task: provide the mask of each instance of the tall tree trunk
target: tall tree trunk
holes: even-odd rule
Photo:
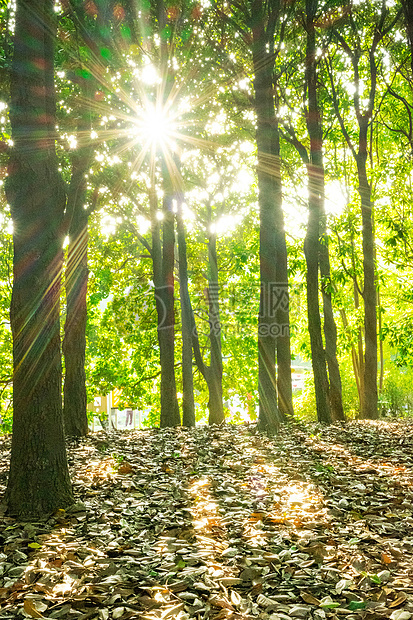
[[[153,256],[154,266],[154,279],[156,272],[155,292],[157,296],[156,304],[158,313],[158,334],[160,349],[161,375],[161,409],[160,424],[161,428],[180,425],[181,424],[175,377],[175,359],[174,355],[175,343],[174,288],[174,253],[175,243],[173,201],[175,193],[174,181],[165,155],[157,143],[154,148],[161,161],[163,187],[164,191],[162,210],[162,247],[160,241],[159,227],[157,227],[156,252]],[[174,78],[169,60],[168,39],[165,35],[167,16],[164,0],[156,0],[154,6],[158,22],[158,33],[160,38],[159,55],[159,68],[162,79],[157,89],[156,104],[164,107],[172,90]],[[157,217],[155,212],[152,220]]]
[[[60,294],[63,257],[61,231],[65,205],[64,185],[58,170],[54,139],[55,115],[55,103],[53,62],[55,25],[52,0],[18,0],[16,9],[15,42],[11,81],[11,109],[10,114],[14,146],[10,161],[6,190],[14,226],[14,281],[10,315],[13,338],[13,361],[14,365],[13,388],[13,432],[9,478],[5,498],[9,513],[27,518],[39,517],[70,504],[73,500],[67,464],[63,427],[61,389],[62,371],[60,345]]]
[[[194,393],[192,359],[193,361],[192,348],[193,315],[188,286],[188,274],[186,240],[185,229],[182,214],[182,204],[179,200],[177,215],[176,214],[177,226],[178,252],[179,266],[179,276],[181,311],[182,335],[182,380],[183,384],[182,419],[183,425],[188,427],[195,426],[195,412]]]
[[[278,290],[278,301],[276,315],[277,323],[276,346],[277,371],[277,403],[281,419],[293,416],[292,382],[291,371],[291,353],[290,330],[289,300],[288,265],[287,249],[282,204],[282,188],[280,164],[280,150],[279,129],[276,117],[274,123],[274,145],[275,157],[273,173],[274,177],[274,200],[276,263],[276,279]]]
[[[308,319],[310,338],[318,420],[327,423],[331,423],[330,392],[326,363],[326,356],[323,345],[319,301],[319,288],[318,273],[319,269],[321,222],[323,214],[324,178],[324,169],[322,155],[322,129],[317,98],[316,45],[315,24],[315,18],[318,4],[318,0],[306,0],[306,28],[307,32],[306,55],[306,81],[308,102],[307,119],[307,126],[310,139],[310,162],[307,167],[308,171],[309,201],[309,215],[307,232],[304,247],[307,266],[307,297]],[[327,269],[327,263],[324,255],[323,268]]]
[[[208,243],[208,295],[209,317],[210,362],[210,364],[207,368],[206,378],[209,392],[209,424],[220,424],[224,422],[223,396],[222,381],[223,372],[221,342],[221,329],[219,307],[219,278],[216,241],[216,233],[211,231],[211,227],[209,224]],[[212,217],[211,208],[208,204],[208,221],[211,225]]]
[[[155,289],[155,296],[158,321],[158,339],[160,350],[161,380],[161,415],[160,422],[161,428],[180,425],[179,407],[177,399],[174,363],[174,297],[173,293],[174,239],[174,229],[172,209],[168,209],[168,202],[164,199],[163,219],[162,223],[163,233],[163,249],[160,236],[161,223],[157,216],[157,198],[153,189],[150,196],[151,208],[151,220],[153,273]]]
[[[88,221],[89,211],[85,208],[86,192],[86,179],[85,175],[90,166],[92,151],[91,146],[87,143],[82,145],[73,156],[73,165],[66,210],[70,220],[69,231],[69,242],[65,277],[66,299],[66,318],[64,330],[63,351],[65,359],[64,400],[63,412],[65,433],[70,436],[85,436],[88,432],[86,381],[85,362],[86,340],[88,267],[87,262],[88,234]],[[85,139],[86,128],[90,128],[90,121],[86,119],[79,124],[79,139],[82,143]]]
[[[377,365],[377,314],[376,309],[377,297],[374,255],[375,251],[373,225],[373,205],[371,199],[371,187],[368,180],[366,167],[367,155],[367,134],[368,124],[367,119],[360,119],[359,150],[356,158],[359,185],[358,189],[361,201],[362,219],[363,272],[364,278],[363,294],[364,306],[364,322],[365,344],[363,388],[362,417],[366,419],[378,419]]]
[[[180,425],[181,423],[177,395],[175,373],[175,327],[174,304],[174,246],[175,242],[174,229],[174,216],[172,208],[172,200],[171,196],[164,196],[164,203],[162,227],[163,231],[162,265],[163,297],[165,317],[162,329],[162,338],[163,344],[161,353],[162,357],[161,364],[162,368],[161,383],[161,428]]]
[[[276,202],[281,196],[280,176],[274,173],[279,165],[277,154],[277,136],[275,130],[275,112],[272,75],[273,69],[273,59],[267,49],[263,20],[259,19],[253,32],[254,105],[257,118],[256,138],[258,154],[258,199],[260,211],[260,305],[258,321],[258,351],[259,429],[274,433],[281,422],[285,421],[285,413],[278,408],[276,379],[277,313],[277,276],[285,277],[284,273],[277,274],[277,245]]]

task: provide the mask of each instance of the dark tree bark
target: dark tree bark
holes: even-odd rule
[[[288,260],[282,203],[282,192],[280,162],[280,144],[278,123],[275,118],[275,154],[276,158],[273,172],[275,180],[275,201],[274,205],[275,215],[276,279],[278,288],[277,323],[277,346],[276,350],[277,358],[277,403],[281,418],[293,417],[292,381],[291,372],[291,352],[289,306]]]
[[[377,361],[378,363],[377,348],[377,296],[375,266],[375,249],[373,225],[373,204],[371,198],[371,188],[367,175],[366,163],[367,159],[367,132],[370,120],[359,118],[359,148],[356,159],[359,185],[358,189],[361,201],[362,223],[363,266],[364,284],[363,289],[364,311],[364,324],[365,346],[362,409],[362,418],[373,419],[378,419]]]
[[[150,195],[151,217],[153,276],[155,288],[155,297],[158,322],[158,339],[160,350],[161,380],[161,417],[160,422],[161,428],[180,425],[180,418],[176,387],[174,361],[174,330],[175,326],[174,311],[174,284],[173,279],[174,257],[174,217],[169,199],[164,197],[162,228],[163,235],[162,244],[160,235],[161,223],[157,216],[157,198],[153,189]]]
[[[195,413],[194,392],[192,360],[193,362],[192,345],[193,315],[188,286],[188,271],[185,228],[182,215],[182,206],[181,201],[178,201],[178,210],[176,215],[177,225],[178,254],[179,264],[179,276],[181,311],[182,335],[182,380],[183,384],[182,415],[182,421],[183,425],[188,427],[195,426]]]
[[[223,399],[222,378],[223,372],[221,342],[221,330],[219,306],[219,278],[216,243],[217,239],[215,232],[211,232],[212,214],[210,205],[208,205],[208,220],[209,224],[208,243],[208,296],[209,318],[210,360],[210,364],[207,368],[206,377],[209,394],[209,424],[219,424],[223,423],[225,418],[223,406]]]
[[[337,356],[337,326],[334,317],[332,302],[331,287],[331,278],[329,254],[329,247],[324,225],[322,219],[321,233],[322,235],[321,240],[319,260],[320,264],[320,273],[322,280],[322,288],[324,319],[325,353],[328,371],[329,383],[330,406],[332,419],[344,421],[345,417],[342,399],[342,385],[340,371]]]
[[[165,196],[164,202],[162,227],[163,231],[162,258],[162,292],[164,319],[160,334],[162,343],[161,348],[161,365],[162,369],[161,380],[161,428],[180,425],[181,423],[177,395],[175,373],[175,359],[174,355],[175,343],[174,289],[174,246],[175,242],[174,231],[174,215],[172,209],[172,200],[171,196]]]
[[[279,138],[276,124],[273,82],[274,56],[272,46],[276,17],[279,13],[279,2],[271,2],[271,18],[266,29],[263,3],[255,1],[251,6],[255,24],[252,30],[254,85],[254,106],[257,117],[257,127],[256,138],[258,154],[258,197],[260,212],[260,304],[258,324],[258,340],[259,428],[269,432],[276,431],[280,423],[285,421],[287,413],[292,413],[291,371],[288,367],[291,363],[289,348],[289,334],[285,332],[283,338],[279,340],[279,355],[283,366],[279,386],[283,392],[277,400],[276,360],[277,348],[277,338],[280,328],[278,322],[280,318],[288,325],[288,312],[282,313],[279,306],[279,277],[286,281],[280,283],[286,288],[285,293],[288,299],[288,287],[284,247],[285,237],[282,227],[281,188],[281,177],[279,173]],[[282,407],[278,408],[278,399]]]
[[[63,250],[62,224],[65,205],[65,192],[55,153],[55,102],[53,61],[55,26],[52,0],[18,0],[16,10],[15,43],[11,82],[11,107],[10,114],[14,147],[10,158],[9,175],[6,189],[14,226],[14,281],[10,316],[13,338],[14,375],[13,380],[13,432],[9,479],[5,499],[10,514],[28,518],[42,516],[72,503],[73,499],[67,464],[63,427],[61,391],[62,368],[61,364],[59,311]]]
[[[157,219],[157,200],[155,192],[151,192],[152,244],[152,253],[156,303],[158,318],[158,337],[160,349],[161,379],[161,407],[160,424],[161,428],[176,426],[181,424],[176,388],[174,352],[175,348],[174,284],[174,255],[175,243],[173,202],[175,194],[174,180],[169,169],[169,161],[158,145],[153,145],[154,151],[160,157],[164,194],[162,206],[162,243],[160,237],[160,225]],[[174,78],[169,62],[168,39],[163,35],[167,18],[165,5],[163,0],[156,0],[154,6],[156,13],[160,38],[159,59],[159,67],[163,83],[159,86],[156,98],[157,103],[164,106],[172,89]],[[154,157],[150,166],[156,166]],[[155,177],[155,169],[151,172]]]
[[[322,147],[323,141],[322,124],[318,101],[316,50],[317,46],[315,24],[318,7],[318,0],[306,0],[306,30],[307,34],[306,55],[306,81],[308,104],[306,118],[308,132],[310,139],[310,161],[308,166],[309,186],[309,223],[305,246],[305,252],[307,263],[307,284],[308,316],[313,362],[313,370],[316,392],[317,414],[319,421],[329,423],[331,419],[344,420],[341,380],[337,357],[337,330],[332,309],[330,268],[324,199],[325,193],[325,179]],[[322,281],[324,320],[325,351],[323,345],[319,310],[318,267]]]
[[[89,211],[85,208],[86,192],[86,180],[85,175],[90,166],[92,151],[89,143],[80,146],[73,156],[72,172],[67,201],[67,209],[69,242],[65,277],[66,299],[66,317],[64,330],[63,351],[65,359],[64,400],[63,412],[65,435],[79,437],[88,434],[86,381],[85,364],[87,309],[86,301],[88,278],[87,256],[88,240],[88,223]],[[90,131],[90,121],[86,118],[79,123],[79,140],[84,142],[87,127]]]
[[[325,352],[323,347],[319,301],[319,290],[318,271],[319,263],[318,258],[320,227],[319,203],[314,182],[316,172],[310,163],[308,167],[309,179],[309,213],[307,229],[304,245],[304,249],[307,267],[306,276],[307,302],[308,325],[309,329],[312,361],[316,399],[317,417],[319,422],[330,423],[331,419],[329,396],[329,386],[327,372]]]

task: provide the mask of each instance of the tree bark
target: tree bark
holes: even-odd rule
[[[182,421],[184,426],[190,427],[195,426],[195,409],[194,396],[193,373],[192,362],[193,358],[192,351],[192,344],[193,316],[191,303],[188,286],[188,270],[185,228],[182,215],[182,206],[179,200],[177,215],[176,214],[177,226],[178,252],[179,264],[179,278],[181,310],[182,336],[182,381],[183,385],[182,414]]]
[[[307,32],[306,47],[306,81],[308,102],[307,117],[307,127],[310,139],[310,161],[307,167],[308,175],[309,201],[308,199],[309,215],[308,224],[304,247],[307,269],[306,277],[308,322],[309,328],[318,421],[326,423],[331,423],[330,392],[326,363],[326,356],[323,345],[322,332],[319,303],[319,282],[318,273],[319,269],[321,222],[323,214],[324,178],[324,169],[322,155],[322,126],[318,107],[317,94],[316,50],[315,17],[318,4],[318,0],[306,0],[306,28]],[[327,269],[327,263],[324,254],[323,268]]]
[[[287,372],[283,371],[280,386],[282,386],[285,405],[279,410],[277,396],[276,357],[278,324],[277,277],[286,277],[284,266],[285,258],[281,250],[279,257],[279,273],[277,273],[277,241],[283,232],[277,229],[277,219],[280,225],[279,212],[281,208],[281,179],[279,173],[279,156],[273,89],[273,78],[274,56],[268,52],[263,14],[252,31],[253,41],[254,103],[257,120],[256,138],[258,154],[258,199],[260,211],[260,305],[258,323],[258,375],[259,397],[259,415],[258,426],[262,430],[274,433],[285,419],[286,410],[291,408],[286,379]],[[283,340],[280,344],[281,357],[285,365],[285,351],[282,347]],[[262,11],[255,1],[253,11]]]
[[[367,132],[368,124],[366,119],[366,124],[360,123],[359,142],[359,150],[356,158],[359,186],[358,190],[361,199],[362,221],[363,270],[364,280],[363,292],[364,306],[364,322],[365,344],[363,388],[362,417],[368,419],[378,419],[377,364],[377,296],[374,255],[375,251],[373,225],[373,205],[371,199],[371,188],[367,176],[366,164],[367,158]]]
[[[331,289],[331,278],[329,254],[329,246],[324,223],[325,219],[323,216],[321,228],[322,234],[321,239],[319,260],[320,264],[320,273],[322,280],[322,288],[324,319],[325,353],[327,364],[329,380],[330,400],[331,415],[333,420],[340,421],[344,421],[345,417],[342,399],[342,385],[341,378],[337,356],[337,328],[333,311]]]
[[[329,397],[329,386],[327,372],[325,352],[323,347],[319,301],[318,260],[319,238],[319,225],[320,221],[318,203],[313,185],[314,175],[317,173],[313,169],[309,163],[309,215],[306,235],[304,245],[304,250],[307,268],[306,275],[307,305],[308,323],[310,338],[312,364],[314,379],[317,414],[318,422],[331,423],[331,415]]]
[[[278,122],[275,117],[274,124],[275,159],[273,172],[274,176],[274,194],[276,262],[276,278],[278,289],[276,350],[277,368],[277,404],[281,419],[286,419],[293,416],[292,380],[291,373],[291,352],[290,329],[289,302],[288,260],[282,203],[282,188],[280,164],[280,146]]]
[[[225,418],[223,406],[223,399],[222,380],[223,372],[221,342],[221,329],[219,307],[219,278],[217,257],[216,236],[216,232],[211,232],[211,228],[209,225],[208,242],[208,295],[209,317],[210,359],[210,364],[207,368],[206,377],[209,393],[209,424],[220,424],[224,422]],[[211,207],[208,205],[208,220],[210,225],[212,220]]]
[[[36,518],[72,504],[73,499],[68,469],[63,428],[61,390],[62,371],[60,345],[60,294],[63,257],[62,223],[65,205],[65,192],[55,152],[55,101],[53,61],[55,26],[52,0],[18,0],[16,11],[15,41],[11,80],[11,104],[10,115],[14,145],[9,166],[9,174],[6,190],[14,227],[14,281],[10,316],[13,339],[13,362],[14,366],[13,387],[13,432],[9,478],[5,498],[9,513],[24,518]]]
[[[174,256],[174,219],[170,203],[164,197],[162,226],[163,234],[163,243],[161,243],[160,232],[161,224],[157,216],[157,199],[153,189],[150,197],[151,205],[151,214],[153,275],[154,279],[156,307],[158,320],[158,339],[160,350],[161,380],[161,411],[160,424],[161,428],[180,425],[179,405],[177,399],[174,362],[174,287],[173,278]]]
[[[66,318],[64,330],[63,351],[65,360],[64,400],[63,411],[65,435],[78,437],[86,436],[88,430],[86,381],[85,362],[86,340],[88,268],[87,263],[88,233],[88,223],[89,211],[85,208],[86,192],[86,180],[85,175],[90,166],[92,150],[89,144],[84,144],[74,153],[71,180],[68,192],[67,207],[66,211],[70,219],[68,232],[69,240],[65,278],[66,298]],[[90,123],[87,119],[79,124],[79,141],[84,140],[82,132],[86,132],[86,128],[90,128]]]
[[[325,349],[324,354],[327,364],[329,385],[328,390],[330,412],[333,420],[345,420],[342,399],[342,388],[340,372],[337,357],[337,330],[332,305],[330,264],[328,240],[326,228],[325,197],[325,174],[323,156],[323,131],[318,98],[318,82],[316,52],[316,35],[315,24],[318,8],[318,0],[306,0],[307,34],[306,59],[306,79],[308,100],[307,127],[310,139],[310,161],[312,165],[309,169],[309,174],[313,174],[313,178],[308,181],[315,211],[319,218],[318,231],[319,236],[318,249],[319,268],[321,277],[324,320],[323,324],[325,341]],[[322,341],[322,337],[318,337],[317,341]],[[325,414],[320,412],[323,417]]]

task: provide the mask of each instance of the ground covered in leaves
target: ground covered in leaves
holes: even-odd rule
[[[150,430],[91,436],[68,447],[77,503],[66,512],[62,510],[42,523],[21,523],[5,516],[0,517],[0,619],[51,618],[66,620],[152,619],[238,619],[285,620],[292,618],[315,620],[343,618],[350,620],[387,618],[405,620],[413,617],[413,423],[354,423],[338,427],[297,426],[285,428],[273,439],[258,434],[253,426],[200,427],[195,429]],[[1,441],[4,484],[10,440]]]

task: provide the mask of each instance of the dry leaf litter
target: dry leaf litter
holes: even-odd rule
[[[413,553],[412,422],[355,423],[322,428],[316,425],[287,426],[274,438],[258,434],[254,426],[200,427],[97,434],[67,446],[77,502],[68,511],[60,510],[44,522],[22,523],[3,515],[0,519],[0,619],[41,618],[68,620],[187,619],[336,620],[380,619],[409,620],[413,615]],[[2,438],[1,487],[5,487],[10,440]]]

